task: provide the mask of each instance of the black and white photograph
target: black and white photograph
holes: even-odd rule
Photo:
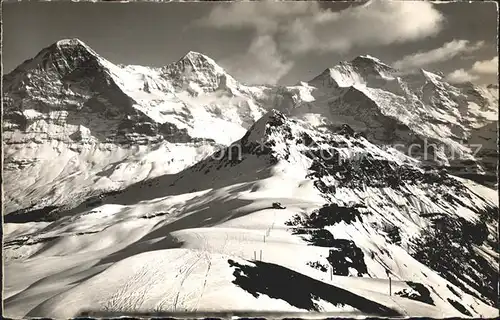
[[[8,319],[102,317],[239,317],[319,319],[329,317],[354,318],[494,318],[499,316],[498,71],[498,3],[493,1],[226,1],[8,1],[2,1],[2,210],[3,316]]]

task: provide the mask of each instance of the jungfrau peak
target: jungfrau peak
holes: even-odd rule
[[[5,313],[10,317],[40,317],[69,318],[102,311],[134,315],[149,312],[222,310],[334,312],[348,316],[491,317],[498,314],[496,275],[498,268],[498,198],[489,177],[495,170],[498,105],[498,88],[448,84],[439,73],[422,70],[406,75],[368,54],[330,67],[317,77],[294,86],[253,86],[240,83],[208,56],[191,51],[177,61],[160,68],[113,64],[78,39],[59,40],[4,77],[4,197]],[[432,143],[442,147],[423,160],[425,146]],[[405,148],[413,143],[421,147],[409,154]],[[479,153],[474,153],[471,144],[485,145]],[[463,152],[463,158],[450,157],[451,152]]]
[[[346,123],[363,131],[371,138],[381,143],[392,145],[402,143],[408,146],[414,143],[421,145],[420,149],[423,153],[423,142],[427,141],[429,145],[437,145],[440,149],[427,158],[430,163],[448,166],[461,170],[466,167],[465,163],[475,163],[466,170],[494,173],[492,159],[477,163],[474,157],[471,148],[463,143],[469,140],[477,131],[497,121],[496,104],[498,100],[498,93],[492,93],[485,89],[468,90],[461,87],[456,87],[444,81],[441,76],[424,70],[419,72],[405,75],[377,59],[369,56],[360,56],[349,62],[342,62],[335,66],[327,69],[319,76],[310,81],[308,87],[303,87],[301,91],[306,91],[307,99],[295,103],[294,114],[303,115],[298,105],[306,105],[307,115],[315,114],[325,121],[333,123]],[[460,154],[463,164],[450,163],[451,154]]]

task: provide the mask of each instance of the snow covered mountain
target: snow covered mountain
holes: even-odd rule
[[[440,76],[424,71],[416,75],[399,75],[396,70],[373,57],[365,56],[334,66],[312,80],[288,87],[243,86],[209,58],[193,51],[178,61],[163,68],[112,65],[79,40],[63,40],[49,47],[4,77],[5,110],[4,137],[5,158],[4,181],[6,212],[4,228],[5,312],[10,317],[40,316],[58,318],[91,315],[185,311],[253,311],[334,312],[336,316],[365,316],[492,317],[498,315],[498,197],[495,189],[456,176],[456,170],[465,164],[450,162],[449,150],[462,150],[470,164],[487,172],[497,156],[495,142],[498,89],[448,85]],[[427,140],[449,147],[433,161],[422,161],[397,146]],[[479,161],[460,140],[491,144],[481,152],[490,157]]]
[[[266,88],[250,88],[239,84],[212,60],[198,53],[191,52],[177,62],[160,69],[132,66],[116,66],[100,56],[80,40],[70,39],[60,41],[43,50],[34,58],[25,62],[4,78],[4,127],[5,163],[4,172],[7,204],[4,213],[22,213],[40,210],[46,211],[87,197],[105,190],[119,189],[131,183],[166,173],[177,172],[214,151],[221,144],[228,144],[241,137],[249,126],[265,112],[262,105],[266,98]]]
[[[491,134],[486,134],[486,138],[478,138],[498,125],[498,89],[492,87],[484,88],[469,84],[462,87],[455,87],[444,81],[441,76],[424,70],[417,74],[404,74],[371,56],[361,56],[349,62],[343,62],[326,70],[320,75],[307,83],[302,83],[298,86],[285,89],[290,99],[283,107],[289,113],[306,119],[314,118],[316,123],[340,125],[346,123],[356,130],[364,133],[371,141],[392,146],[399,145],[402,151],[431,165],[437,165],[495,175],[496,169],[496,147],[491,145]],[[484,144],[481,153],[476,153],[478,143]],[[488,153],[491,157],[480,157]],[[416,146],[409,151],[411,144]]]

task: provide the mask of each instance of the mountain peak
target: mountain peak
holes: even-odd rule
[[[420,69],[421,74],[426,78],[432,81],[437,81],[442,79],[442,75],[435,73],[422,69]]]
[[[287,118],[284,114],[279,111],[275,109],[271,109],[252,125],[252,127],[248,130],[246,135],[242,139],[243,144],[250,144],[255,145],[267,140],[271,128],[276,129],[285,126],[287,122]]]
[[[193,92],[198,92],[200,88],[204,91],[213,91],[218,88],[222,79],[224,86],[226,86],[228,79],[230,83],[235,81],[231,76],[226,73],[224,69],[217,64],[213,59],[201,53],[194,51],[190,51],[177,61],[164,67],[164,72],[171,78],[181,87],[183,87],[187,84]]]
[[[176,62],[167,66],[168,69],[177,69],[183,72],[185,71],[194,72],[204,72],[210,74],[225,74],[224,69],[217,64],[214,60],[206,55],[199,52],[194,51],[190,51],[181,58]]]
[[[77,38],[69,38],[65,39],[61,39],[54,43],[57,47],[68,46],[74,47],[77,46],[82,46],[88,48],[89,48],[83,41]]]
[[[8,74],[3,77],[7,80],[9,88],[12,88],[23,85],[33,73],[52,79],[63,77],[74,70],[80,67],[87,69],[98,69],[107,61],[81,40],[76,38],[68,38],[59,40],[46,47],[39,52],[32,58],[25,61]]]
[[[351,61],[356,61],[371,60],[375,62],[381,63],[383,62],[379,59],[373,56],[369,55],[360,55],[358,56]]]
[[[369,55],[360,55],[353,59],[350,63],[356,66],[366,66],[368,65],[373,66],[377,66],[381,67],[386,70],[393,69],[392,67],[385,63],[381,60],[373,56]]]
[[[95,51],[83,41],[77,38],[70,38],[66,39],[62,39],[57,41],[47,48],[50,54],[63,54],[66,58],[69,54],[71,56],[78,55],[83,55],[89,57],[93,56],[94,57],[99,57],[99,54]]]
[[[373,82],[372,80],[393,78],[393,76],[395,69],[381,61],[380,59],[369,55],[360,55],[350,61],[342,61],[336,65],[327,69],[321,74],[309,82],[316,84],[343,87],[348,87],[357,84],[366,84],[368,81]]]
[[[193,58],[198,59],[196,58],[210,59],[209,57],[199,52],[195,51],[190,51],[184,55],[184,58]]]

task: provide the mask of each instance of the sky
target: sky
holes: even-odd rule
[[[369,54],[405,72],[411,72],[421,68],[435,72],[441,72],[451,82],[471,81],[482,84],[497,83],[498,58],[497,47],[497,4],[493,2],[467,2],[433,3],[421,1],[386,1],[376,0],[368,2],[324,2],[306,1],[281,2],[271,1],[227,3],[223,2],[125,3],[19,2],[3,3],[3,74],[8,73],[25,60],[35,56],[41,49],[63,38],[79,38],[105,58],[115,63],[151,66],[162,66],[174,62],[190,51],[200,52],[212,58],[238,80],[252,84],[277,84],[290,85],[309,80],[340,61],[351,60],[359,55]]]

